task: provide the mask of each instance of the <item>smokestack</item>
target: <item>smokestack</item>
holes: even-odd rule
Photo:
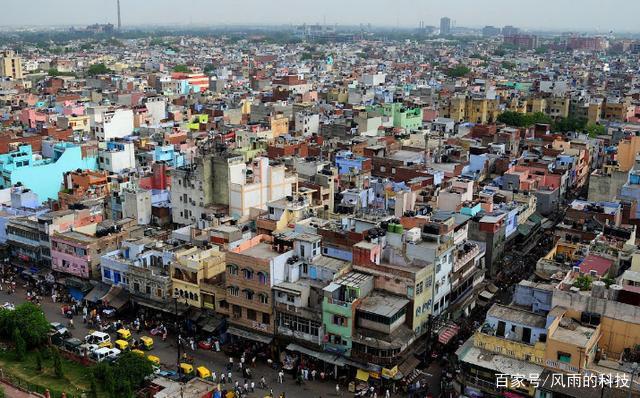
[[[118,30],[122,29],[121,28],[121,15],[120,0],[117,0],[117,6]]]

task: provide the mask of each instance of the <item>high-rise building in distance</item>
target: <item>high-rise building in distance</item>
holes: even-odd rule
[[[0,57],[0,76],[5,77],[16,79],[22,79],[23,77],[22,65],[20,57],[13,51],[7,50],[9,51],[4,51]]]
[[[440,19],[440,35],[447,35],[451,33],[451,19],[447,17],[444,17]]]

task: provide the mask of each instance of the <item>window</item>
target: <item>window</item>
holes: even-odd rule
[[[416,288],[416,295],[421,295],[423,292],[423,282],[419,282]]]
[[[289,295],[288,293],[287,298],[287,302],[290,303],[294,303],[295,301],[295,297],[293,295]]]
[[[262,323],[265,324],[270,324],[270,318],[269,314],[265,313],[263,313],[262,316]]]
[[[249,280],[253,279],[254,271],[248,268],[244,268],[243,271],[243,275],[245,279]]]
[[[347,326],[347,320],[345,317],[338,315],[333,315],[332,323],[335,325],[342,326]]]
[[[232,264],[228,264],[227,267],[227,272],[231,275],[238,275],[238,271],[239,269],[237,265]]]
[[[247,309],[247,319],[254,321],[256,321],[257,318],[256,311],[251,309]]]
[[[413,298],[414,296],[414,288],[412,287],[407,287],[407,297],[409,298]]]
[[[564,363],[571,363],[571,355],[572,354],[559,351],[557,353],[557,360]]]
[[[240,289],[238,287],[234,286],[229,286],[228,289],[228,293],[231,297],[232,296],[238,297]]]
[[[248,289],[244,290],[244,297],[248,300],[253,300],[254,294],[255,293],[251,290]]]
[[[258,275],[258,281],[260,284],[267,285],[268,283],[268,274],[267,274],[263,272],[258,272],[257,277]]]
[[[266,294],[262,294],[262,293],[258,295],[259,300],[261,304],[268,304],[268,296]]]
[[[111,279],[111,270],[107,268],[104,268],[103,270],[103,274],[104,278],[109,279]]]

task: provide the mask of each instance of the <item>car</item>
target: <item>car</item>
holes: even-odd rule
[[[59,334],[65,337],[67,337],[71,336],[71,334],[67,328],[61,323],[57,322],[51,322],[50,324],[50,328],[52,332]]]
[[[96,344],[101,347],[105,347],[110,348],[113,346],[109,334],[102,332],[96,331],[85,337],[85,342],[92,344]]]
[[[94,359],[97,362],[102,362],[108,360],[112,360],[116,358],[120,355],[121,351],[119,349],[113,348],[102,347],[95,350],[90,354],[90,358]]]
[[[11,311],[15,310],[15,305],[13,303],[5,302],[2,306],[3,309],[11,310]]]

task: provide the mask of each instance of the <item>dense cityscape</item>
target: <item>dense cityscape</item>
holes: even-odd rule
[[[125,0],[117,8],[107,23],[91,21],[71,26],[2,26],[0,39],[0,397],[96,398],[405,397],[530,397],[541,398],[640,397],[640,250],[636,243],[640,211],[640,38],[632,34],[557,31],[506,26],[463,27],[451,16],[426,17],[413,27],[378,27],[364,22],[350,27],[330,22],[259,26],[128,27]]]

